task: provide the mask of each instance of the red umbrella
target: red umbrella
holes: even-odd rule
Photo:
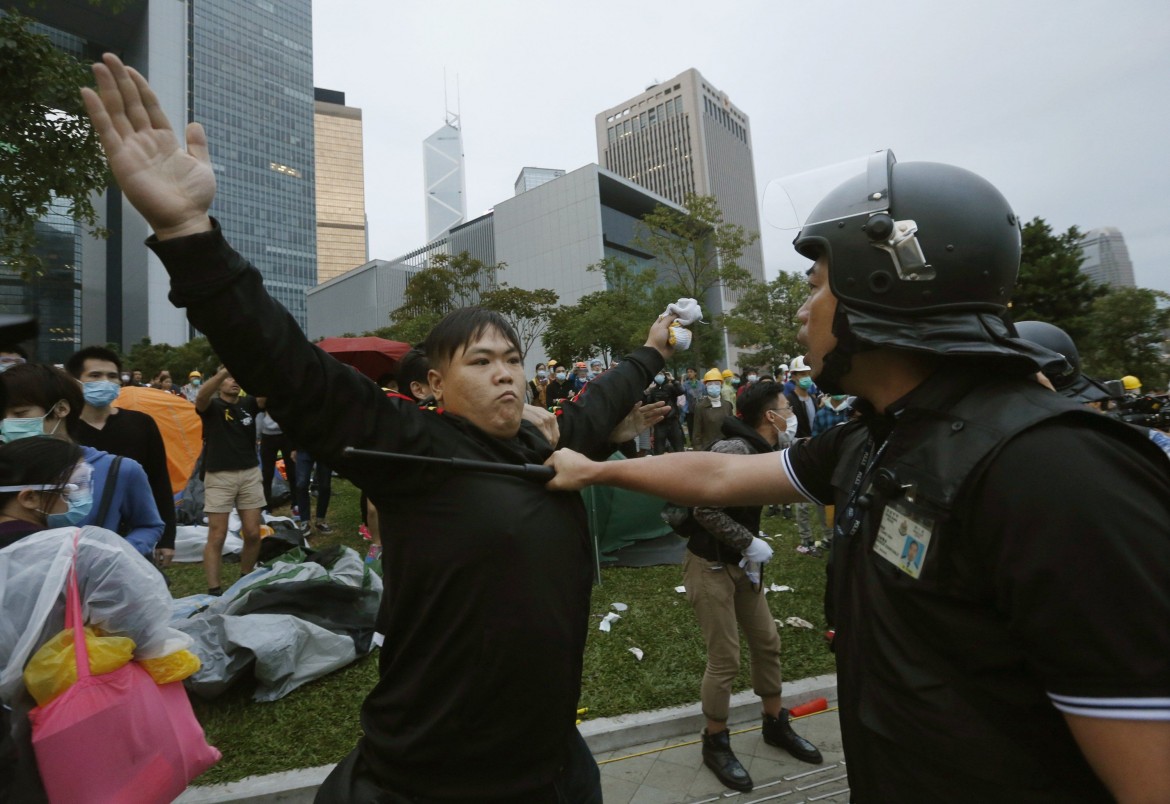
[[[319,341],[316,345],[339,361],[352,366],[364,375],[375,380],[387,373],[395,373],[400,359],[412,348],[410,344],[376,337],[357,337],[351,338],[335,337]]]

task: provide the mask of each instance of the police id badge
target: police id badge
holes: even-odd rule
[[[916,579],[920,576],[930,544],[934,523],[933,519],[910,511],[907,507],[897,502],[891,502],[885,506],[873,549],[875,553],[905,573]]]

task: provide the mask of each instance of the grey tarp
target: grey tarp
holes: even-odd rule
[[[369,652],[383,583],[354,550],[338,546],[306,556],[300,549],[285,553],[239,581],[219,598],[197,595],[175,601],[171,626],[191,636],[195,643],[192,649],[200,658],[204,666],[185,682],[189,690],[205,698],[213,698],[223,693],[251,667],[257,682],[254,701],[277,700],[308,681],[344,666]]]

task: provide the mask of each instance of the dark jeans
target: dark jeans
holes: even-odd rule
[[[652,451],[654,455],[660,455],[667,451],[668,442],[670,452],[685,452],[685,443],[679,419],[676,413],[654,426],[653,434],[654,438]]]
[[[298,458],[296,468],[295,499],[298,509],[298,516],[301,521],[310,521],[311,502],[310,487],[314,466],[316,466],[317,482],[317,520],[325,520],[331,496],[331,469],[323,463],[314,460],[308,451],[302,448],[298,452]]]
[[[520,796],[509,797],[506,804],[602,804],[600,773],[597,765],[579,732],[574,728],[569,738],[568,755],[564,765],[551,785]],[[315,798],[316,804],[339,804],[346,802],[358,804],[455,804],[451,799],[438,799],[393,792],[380,786],[361,755],[359,746],[338,764],[320,787]],[[485,804],[489,804],[489,799],[475,799]],[[501,800],[494,804],[505,804]]]
[[[283,434],[275,435],[262,435],[260,439],[260,460],[262,476],[262,483],[266,506],[270,511],[273,506],[272,488],[275,471],[275,464],[278,453],[284,458],[289,489],[294,486],[297,478],[296,465],[292,457],[293,449],[292,443],[288,436]]]

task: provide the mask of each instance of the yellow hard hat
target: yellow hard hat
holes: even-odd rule
[[[720,376],[724,379],[730,378],[734,376],[734,372],[729,369],[724,369]]]
[[[706,382],[715,381],[722,382],[723,376],[717,368],[711,368],[704,376],[703,381]]]
[[[1141,388],[1141,381],[1136,376],[1130,375],[1126,375],[1121,379],[1124,389],[1128,391],[1137,390]]]
[[[199,377],[200,379],[203,375],[198,370],[194,370],[189,373],[189,378]]]

